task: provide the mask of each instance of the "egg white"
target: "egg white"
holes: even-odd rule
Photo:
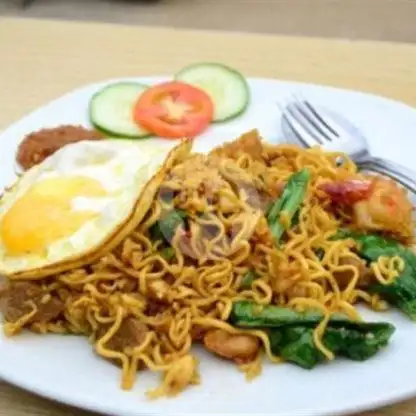
[[[11,189],[4,194],[0,208],[0,225],[5,216],[18,200],[28,193],[33,186],[49,178],[76,177],[83,177],[97,180],[105,191],[105,196],[92,197],[87,195],[79,195],[71,199],[71,211],[88,210],[96,215],[83,224],[70,236],[51,242],[43,253],[35,253],[9,254],[0,232],[0,273],[7,275],[43,268],[59,262],[66,262],[98,247],[119,227],[129,218],[144,187],[163,165],[167,156],[174,146],[174,142],[148,141],[131,141],[114,139],[98,141],[82,141],[64,147],[38,165],[26,172]]]

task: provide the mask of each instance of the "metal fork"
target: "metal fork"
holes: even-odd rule
[[[337,151],[345,153],[362,169],[376,172],[389,177],[398,182],[412,192],[416,194],[416,172],[397,163],[381,158],[373,157],[370,153],[366,139],[357,128],[337,114],[320,109],[305,98],[300,98],[296,96],[282,110],[282,128],[284,134],[289,141],[307,148],[315,146],[319,146],[329,151]]]

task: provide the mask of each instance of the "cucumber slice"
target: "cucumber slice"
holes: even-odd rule
[[[89,107],[90,120],[98,129],[104,131],[110,135],[121,137],[134,138],[143,138],[151,134],[138,126],[133,119],[133,112],[134,106],[142,92],[149,87],[138,83],[130,82],[120,82],[106,86],[92,97]]]
[[[174,79],[190,84],[199,88],[206,92],[212,99],[215,107],[214,114],[214,121],[219,122],[229,120],[239,115],[245,111],[250,101],[250,90],[247,82],[243,75],[228,66],[216,63],[202,63],[189,66],[180,71]]]

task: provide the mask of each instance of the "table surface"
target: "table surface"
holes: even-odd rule
[[[32,20],[1,19],[0,24],[0,130],[35,108],[79,86],[108,78],[128,76],[141,76],[172,73],[191,62],[206,61],[226,62],[242,71],[247,75],[311,82],[360,90],[382,95],[416,106],[416,45],[330,40],[315,38],[296,38],[249,34],[176,30],[172,29],[132,27],[101,24]],[[0,416],[65,416],[74,415],[87,416],[89,413],[68,408],[34,396],[0,381]],[[416,416],[416,399],[404,403],[367,413],[364,416]]]

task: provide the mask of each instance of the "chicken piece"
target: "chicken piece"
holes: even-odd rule
[[[175,396],[185,389],[188,386],[192,384],[198,384],[199,380],[198,365],[197,359],[190,355],[185,355],[172,363],[172,364],[165,372],[163,381],[161,386],[148,393],[148,398],[154,399],[162,396],[166,396],[170,397]]]
[[[161,302],[165,300],[168,292],[169,292],[170,288],[169,284],[164,281],[165,280],[160,279],[156,279],[149,282],[148,286],[149,290],[149,296],[152,300]]]
[[[238,334],[231,334],[224,330],[220,329],[214,329],[208,331],[203,338],[204,346],[210,351],[224,358],[232,360],[239,364],[247,363],[253,361],[257,355],[260,348],[260,343],[258,339],[252,335]]]
[[[372,271],[366,265],[364,261],[358,258],[354,257],[344,257],[339,260],[339,265],[343,266],[346,265],[350,265],[356,267],[360,276],[357,285],[358,287],[363,288],[368,287],[374,277]],[[349,270],[339,270],[333,272],[333,275],[341,289],[343,289],[347,287],[353,277],[353,273]]]
[[[212,154],[218,155],[218,156],[231,158],[236,160],[243,153],[249,154],[253,160],[262,161],[263,147],[259,133],[257,130],[252,130],[242,135],[242,136],[238,139],[224,145],[213,150]]]
[[[408,240],[412,235],[412,205],[408,198],[404,189],[400,187],[393,181],[378,177],[365,180],[349,180],[330,183],[322,185],[321,188],[330,198],[334,204],[346,207],[352,210],[352,217],[354,225],[359,229],[366,231],[379,231],[392,234],[404,240]]]

